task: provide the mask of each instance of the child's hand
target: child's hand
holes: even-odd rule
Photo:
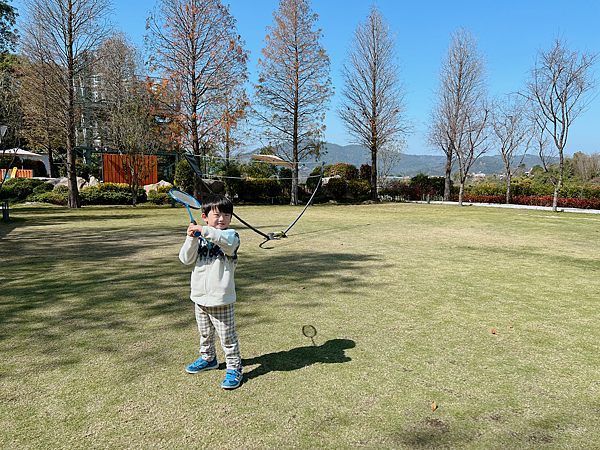
[[[201,235],[202,229],[203,227],[200,225],[196,225],[192,223],[193,224],[190,224],[187,230],[187,235],[193,237],[197,237]]]

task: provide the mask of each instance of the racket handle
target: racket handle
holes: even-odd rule
[[[194,231],[194,236],[197,237],[201,237],[201,233],[196,231],[195,233]],[[194,220],[192,220],[191,224],[197,225],[197,222]]]

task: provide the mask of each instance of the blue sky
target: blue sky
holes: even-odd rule
[[[539,49],[547,49],[559,34],[575,49],[600,53],[600,0],[575,0],[570,2],[551,0],[505,0],[501,2],[462,0],[447,1],[425,0],[406,2],[395,0],[378,0],[377,4],[397,37],[398,54],[401,61],[403,79],[407,87],[408,114],[415,123],[415,131],[408,139],[407,154],[434,154],[433,150],[427,147],[424,135],[440,60],[447,49],[450,31],[465,25],[478,37],[480,50],[487,56],[489,72],[489,90],[492,95],[513,92],[520,89]],[[340,69],[346,54],[346,48],[357,25],[364,20],[372,4],[371,0],[313,0],[312,9],[320,16],[317,24],[324,32],[323,44],[330,57],[332,80],[338,94],[341,87]],[[278,0],[229,0],[230,12],[237,20],[238,29],[250,53],[249,71],[252,81],[256,79],[256,64],[263,46],[266,26],[272,25],[272,14],[278,7]],[[600,151],[600,97],[595,99],[588,111],[577,119],[572,126],[566,151],[569,155],[578,151],[589,153]],[[138,45],[142,46],[146,19],[155,2],[141,0],[114,0],[114,22]],[[326,141],[342,145],[353,143],[334,112],[340,95],[332,97],[331,107],[326,117]],[[14,1],[13,6],[20,7],[19,1]]]

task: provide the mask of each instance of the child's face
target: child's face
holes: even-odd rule
[[[217,210],[219,209],[212,209],[207,215],[202,213],[202,217],[208,226],[221,230],[227,229],[230,223],[232,218],[231,214],[222,213]]]

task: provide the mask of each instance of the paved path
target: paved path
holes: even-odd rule
[[[463,206],[474,206],[493,207],[500,208],[523,209],[534,209],[539,210],[552,211],[552,207],[523,205],[509,204],[485,203],[477,203],[463,202]],[[600,210],[588,209],[566,208],[557,207],[557,212],[583,213],[588,214],[600,214]],[[453,205],[458,206],[458,202],[430,201],[430,204],[440,204]],[[411,203],[428,203],[425,201],[414,201]]]

